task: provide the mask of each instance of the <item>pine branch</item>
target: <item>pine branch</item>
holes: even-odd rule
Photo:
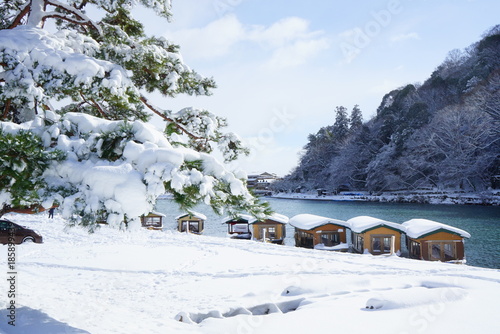
[[[149,102],[144,96],[141,96],[140,99],[149,109],[162,118],[166,121],[173,123],[178,129],[187,135],[191,138],[196,140],[205,139],[206,141],[206,138],[200,137],[193,134],[180,125],[173,119],[169,117],[163,112],[162,112],[155,107],[151,104]]]
[[[98,31],[98,33],[102,35],[102,31],[101,28],[82,12],[78,9],[74,7],[61,3],[56,0],[46,0],[46,4],[51,5],[64,11],[75,16],[77,20],[71,18],[66,15],[61,14],[56,12],[47,13],[42,19],[43,23],[48,18],[57,18],[79,25],[84,26],[88,26]],[[82,3],[82,8],[84,5]]]
[[[94,100],[96,99],[87,100],[82,92],[79,92],[79,93],[81,97],[84,102],[81,104],[86,103],[92,105],[96,108],[98,112],[104,119],[108,119],[106,112],[103,109],[97,101]]]
[[[12,29],[16,27],[21,24],[22,19],[27,15],[30,11],[31,6],[29,2],[27,2],[24,7],[16,16],[13,22],[9,25],[8,29]]]
[[[2,116],[2,120],[6,120],[8,114],[10,110],[11,100],[12,99],[7,99],[4,108],[4,112]]]

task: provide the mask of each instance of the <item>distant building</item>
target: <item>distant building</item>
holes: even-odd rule
[[[262,193],[266,193],[270,192],[270,185],[275,181],[280,179],[276,174],[272,173],[265,172],[260,174],[249,174],[247,180],[247,187],[254,190],[256,194]]]

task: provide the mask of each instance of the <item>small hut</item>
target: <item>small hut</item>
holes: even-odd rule
[[[366,216],[360,216],[349,219],[347,222],[349,225],[352,232],[352,243],[351,248],[354,252],[361,253],[370,253],[374,255],[387,254],[400,254],[401,250],[401,234],[405,232],[405,228],[401,224],[385,221],[377,218]]]
[[[180,215],[176,217],[178,225],[178,232],[187,232],[197,234],[201,234],[204,229],[204,223],[207,219],[206,215],[192,211],[192,212]]]
[[[295,229],[295,243],[296,247],[312,248],[325,250],[344,251],[348,251],[348,245],[346,239],[348,225],[345,221],[309,214],[300,214],[291,218],[289,222]]]
[[[141,221],[142,227],[153,230],[162,230],[163,226],[163,219],[165,216],[164,214],[157,212],[151,212],[147,215],[145,215],[141,216]]]
[[[228,230],[228,234],[231,238],[236,239],[251,239],[252,234],[251,234],[249,222],[256,220],[251,216],[242,214],[235,218],[229,217],[224,218],[224,223],[227,224]]]
[[[248,222],[251,226],[252,238],[254,240],[279,244],[284,244],[284,240],[286,236],[286,225],[290,219],[285,216],[280,214],[274,213],[273,215],[269,216],[264,219],[260,220],[255,220]]]
[[[464,238],[470,238],[470,234],[463,230],[441,223],[425,219],[412,219],[402,224],[406,229],[408,250],[410,258],[432,261],[436,261],[460,263],[465,263]]]

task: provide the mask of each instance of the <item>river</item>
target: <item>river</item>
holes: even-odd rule
[[[471,234],[471,238],[465,240],[465,252],[468,265],[500,269],[500,206],[448,205],[391,203],[323,201],[279,199],[266,197],[261,200],[269,202],[275,212],[291,217],[298,214],[305,213],[314,214],[336,219],[346,220],[357,216],[366,215],[397,223],[401,223],[414,218],[423,218],[436,221],[463,229]],[[206,215],[208,219],[205,225],[204,235],[226,237],[226,225],[222,223],[223,217],[218,216],[207,206],[198,206],[195,210]],[[156,207],[156,211],[163,213],[167,216],[164,225],[164,230],[176,230],[175,217],[182,213],[171,200],[158,200]],[[288,225],[285,245],[294,246],[294,228]]]

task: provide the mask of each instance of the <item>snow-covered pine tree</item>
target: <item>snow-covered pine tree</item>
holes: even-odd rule
[[[345,140],[349,133],[349,119],[346,108],[342,106],[337,106],[335,110],[335,121],[333,126],[332,129],[333,134],[337,142],[341,143],[344,139]]]
[[[215,86],[213,79],[203,77],[184,64],[178,47],[165,39],[146,35],[142,23],[133,18],[132,9],[139,4],[154,11],[158,16],[168,20],[171,16],[171,0],[0,0],[0,126],[2,138],[0,142],[0,215],[24,207],[43,209],[57,204],[66,218],[93,229],[96,220],[103,217],[115,226],[138,221],[139,216],[150,211],[160,193],[171,192],[181,207],[188,209],[201,201],[209,205],[217,212],[233,214],[244,210],[260,217],[269,213],[269,208],[261,203],[248,192],[244,173],[230,172],[210,154],[217,147],[227,162],[247,152],[236,134],[223,132],[227,121],[207,111],[189,108],[174,112],[151,103],[146,94],[157,91],[167,98],[180,94],[209,95]],[[166,121],[165,133],[146,123],[153,113]],[[90,8],[102,14],[99,21],[92,20],[85,12]],[[20,152],[14,160],[11,152]]]
[[[363,124],[363,121],[361,109],[360,110],[359,105],[356,104],[353,108],[349,119],[349,128],[352,132],[353,131],[360,128]]]

